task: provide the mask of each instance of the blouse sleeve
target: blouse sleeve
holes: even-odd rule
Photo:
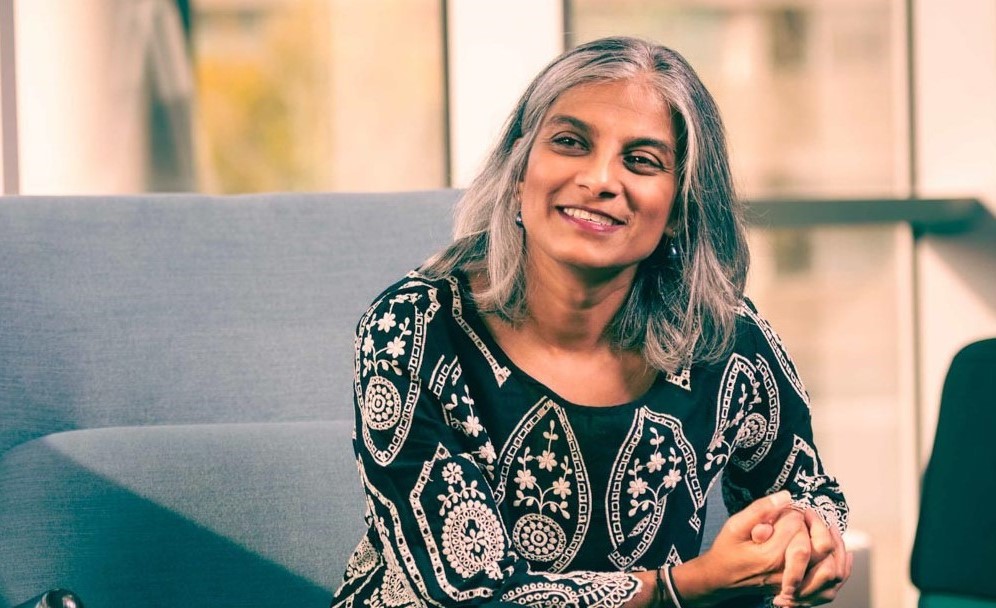
[[[837,480],[826,471],[814,444],[808,395],[790,358],[770,324],[760,316],[751,302],[746,301],[741,310],[747,331],[753,338],[744,341],[753,344],[753,355],[743,356],[745,369],[749,369],[750,388],[734,444],[734,449],[723,482],[724,497],[731,512],[739,510],[755,498],[785,489],[790,491],[796,505],[814,509],[829,526],[836,526],[842,533],[847,527],[848,508]]]
[[[415,605],[453,606],[498,600],[530,605],[620,606],[637,592],[641,582],[630,574],[580,571],[562,574],[531,572],[529,564],[515,553],[490,483],[494,474],[495,450],[478,418],[474,400],[465,382],[448,333],[444,296],[435,284],[414,276],[380,298],[361,319],[356,334],[355,373],[356,430],[354,444],[368,505],[368,520],[376,532],[387,571],[384,578]]]

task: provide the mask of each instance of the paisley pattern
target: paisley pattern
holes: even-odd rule
[[[426,462],[410,495],[410,503],[437,580],[452,600],[463,602],[478,598],[489,598],[493,592],[489,586],[457,586],[453,581],[478,579],[485,583],[503,579],[500,563],[507,550],[505,532],[489,488],[473,475],[475,465],[465,457],[452,458],[447,449],[440,444],[432,460]],[[441,520],[441,526],[434,525]]]
[[[739,311],[742,327],[735,349],[721,366],[693,366],[676,373],[664,373],[645,396],[632,403],[606,408],[575,406],[518,371],[490,335],[473,304],[463,276],[431,281],[414,272],[379,296],[359,322],[356,335],[354,451],[366,493],[368,532],[350,559],[332,606],[350,607],[451,606],[501,600],[531,606],[620,607],[636,594],[641,583],[630,573],[693,559],[698,552],[707,493],[721,478],[727,506],[734,511],[763,495],[787,487],[797,505],[816,510],[830,526],[846,527],[847,509],[837,481],[825,471],[813,444],[807,396],[793,364],[770,326],[746,300]]]
[[[356,340],[356,355],[354,365],[356,403],[362,420],[362,433],[366,448],[378,464],[388,464],[396,457],[410,430],[415,407],[421,391],[421,383],[404,381],[408,376],[416,377],[422,364],[426,327],[433,319],[440,306],[436,300],[437,289],[431,288],[422,292],[412,291],[385,297],[368,311],[361,320]],[[398,388],[399,384],[405,386],[404,395]]]
[[[770,366],[762,356],[757,355],[753,369],[755,381],[753,385],[760,392],[759,401],[752,402],[752,406],[738,429],[734,442],[736,453],[734,457],[734,465],[748,472],[766,457],[777,435],[780,424],[780,399],[777,384]],[[766,411],[760,411],[761,406],[766,403]]]
[[[629,433],[625,439],[615,461],[606,501],[613,550],[608,557],[618,568],[625,569],[632,567],[651,545],[662,523],[670,495],[677,490],[688,494],[695,505],[703,502],[704,498],[698,477],[695,451],[683,433],[681,422],[672,416],[656,413],[645,406],[638,410]],[[686,523],[697,532],[702,522],[697,516]]]
[[[559,573],[577,554],[588,528],[591,503],[588,476],[577,438],[562,406],[544,397],[527,413],[509,437],[500,459],[500,480],[496,496],[500,501],[509,494],[508,509],[517,520],[513,527],[511,536],[515,549],[529,560],[541,564],[545,570]],[[544,537],[548,546],[542,547],[536,543]]]

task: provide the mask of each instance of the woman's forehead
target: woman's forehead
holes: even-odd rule
[[[648,131],[660,136],[671,135],[670,108],[656,88],[644,79],[627,79],[586,83],[574,86],[566,90],[552,103],[540,126],[544,127],[562,123],[602,123],[615,126],[630,126],[636,130]]]

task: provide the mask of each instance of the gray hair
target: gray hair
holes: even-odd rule
[[[474,297],[478,308],[515,324],[526,314],[525,241],[514,219],[520,208],[515,195],[542,120],[559,96],[572,87],[588,83],[623,80],[644,76],[670,108],[677,138],[677,192],[670,225],[677,227],[672,239],[663,238],[654,253],[640,264],[630,293],[606,331],[615,348],[641,351],[649,366],[672,373],[698,362],[717,362],[728,354],[734,342],[737,311],[741,304],[749,260],[743,223],[730,172],[724,130],[716,104],[690,65],[675,51],[644,40],[614,36],[585,43],[556,58],[534,79],[518,102],[485,164],[457,204],[453,244],[427,261],[421,272],[435,278],[458,271],[487,274],[487,286]],[[679,255],[666,253],[673,243]]]

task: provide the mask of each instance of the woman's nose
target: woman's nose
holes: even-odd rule
[[[590,155],[576,174],[576,183],[590,192],[592,196],[600,198],[612,198],[621,193],[621,184],[617,173],[618,168],[615,157],[607,155]]]

